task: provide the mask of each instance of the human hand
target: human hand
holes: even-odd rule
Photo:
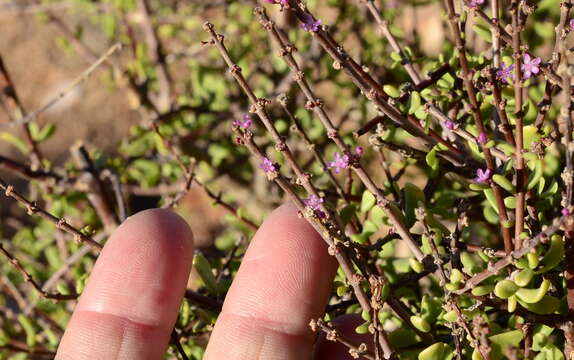
[[[179,216],[164,210],[148,210],[131,217],[120,226],[107,243],[99,257],[67,328],[56,355],[56,360],[109,359],[161,359],[165,352],[186,287],[193,256],[193,236],[188,226]],[[329,359],[340,360],[350,358],[345,348],[322,338],[315,344],[315,337],[308,325],[310,320],[321,316],[327,301],[336,267],[334,259],[328,255],[325,243],[306,221],[298,217],[296,209],[291,203],[276,209],[260,228],[251,242],[227,296],[211,337],[204,359],[208,360],[231,359]],[[353,329],[358,325],[356,317],[340,321],[341,331],[356,339]]]

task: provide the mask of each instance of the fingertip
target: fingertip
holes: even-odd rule
[[[193,254],[193,235],[189,226],[181,217],[170,211],[159,209],[153,209],[140,212],[123,222],[112,236],[102,251],[78,305],[77,309],[109,313],[130,318],[136,321],[153,324],[163,321],[156,311],[150,311],[156,306],[165,306],[172,311],[179,305],[190,271]]]
[[[192,230],[186,221],[179,215],[171,211],[164,209],[147,209],[129,217],[120,226],[112,238],[122,237],[124,234],[143,235],[155,241],[168,244],[179,245],[187,249],[193,249],[194,241]]]
[[[165,210],[154,209],[141,212],[124,221],[107,242],[96,263],[59,347],[56,359],[136,358],[140,359],[158,358],[167,345],[172,327],[176,320],[191,268],[193,253],[193,236],[190,228],[184,220],[176,214]]]
[[[332,279],[336,270],[336,261],[328,254],[325,242],[308,222],[300,216],[295,205],[291,203],[286,203],[273,211],[260,228],[251,242],[225,300],[224,306],[216,324],[205,357],[207,359],[223,359],[271,358],[269,354],[282,354],[277,358],[288,359],[298,359],[310,354],[314,338],[308,324],[311,319],[316,318],[321,314],[327,301]]]

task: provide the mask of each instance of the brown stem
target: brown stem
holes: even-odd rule
[[[350,284],[359,303],[364,312],[372,313],[372,307],[370,303],[369,298],[361,285],[362,276],[356,273],[350,260],[341,245],[348,240],[340,239],[345,235],[339,231],[334,232],[335,226],[328,218],[322,219],[313,211],[306,206],[296,192],[289,180],[275,170],[267,173],[268,180],[276,183],[292,200],[300,212],[323,239],[327,243],[330,255],[334,256]],[[234,131],[240,137],[241,142],[258,161],[262,162],[266,157],[253,140],[253,135],[249,130],[243,131],[235,126]],[[380,340],[386,356],[390,356],[393,352],[386,337],[386,333],[382,330]],[[328,221],[329,225],[324,224]]]
[[[5,169],[15,175],[26,180],[36,180],[43,181],[51,179],[58,181],[64,180],[61,176],[51,171],[40,170],[36,170],[31,168],[27,165],[19,162],[10,158],[0,155],[0,168]]]
[[[534,237],[524,240],[521,248],[516,249],[504,257],[493,264],[489,264],[486,269],[467,280],[464,287],[454,292],[457,295],[463,294],[475,287],[485,280],[494,275],[507,266],[511,264],[516,260],[521,258],[537,246],[542,241],[564,228],[565,225],[574,223],[574,219],[570,216],[563,216],[553,220],[551,225],[547,226],[543,231]]]
[[[376,360],[376,355],[368,350],[366,344],[363,343],[358,346],[353,343],[355,342],[348,338],[335,329],[335,327],[330,324],[325,322],[321,319],[312,320],[310,324],[311,329],[314,331],[320,330],[324,332],[327,340],[340,343],[347,347],[352,358],[362,358],[372,360]]]
[[[2,56],[0,54],[0,100],[6,107],[10,121],[14,121],[15,118],[20,118],[26,115],[26,111],[19,97],[13,82],[10,76]],[[43,156],[36,141],[32,137],[30,129],[30,124],[23,124],[22,129],[24,137],[30,148],[30,158],[33,170],[41,169],[43,168],[42,163]]]
[[[495,108],[499,118],[500,122],[499,129],[503,134],[506,141],[513,146],[515,146],[515,140],[512,131],[512,127],[508,118],[506,110],[506,102],[503,100],[500,87],[496,78],[495,69],[491,69],[488,74],[490,83],[492,87],[493,101],[493,105]]]
[[[400,54],[401,58],[403,59],[402,64],[416,86],[420,86],[422,82],[419,72],[413,67],[411,62],[397,41],[388,28],[388,22],[382,19],[379,11],[372,0],[358,0],[364,2],[376,21],[382,32],[394,51]],[[451,122],[452,120],[449,116],[445,114],[431,101],[426,100],[422,95],[421,98],[423,100],[429,114],[430,114],[436,119],[438,123]],[[477,139],[464,129],[458,127],[453,130],[453,132],[470,142],[478,144]],[[491,148],[490,151],[496,156],[506,162],[506,156],[503,152],[496,148]],[[405,97],[402,95],[399,101]]]
[[[512,44],[514,64],[514,73],[515,113],[515,141],[516,145],[515,158],[516,182],[516,198],[515,221],[514,248],[520,248],[521,244],[521,235],[524,230],[525,195],[526,195],[525,183],[527,179],[527,170],[525,166],[523,155],[524,145],[523,126],[524,115],[523,106],[523,90],[522,57],[520,34],[522,29],[519,23],[520,5],[518,0],[512,0],[510,9],[512,21]]]
[[[222,310],[223,304],[218,300],[198,293],[189,289],[187,289],[184,297],[192,303],[198,305],[202,308],[212,311],[219,314]]]
[[[95,167],[84,145],[79,143],[72,147],[71,151],[78,168],[84,172],[80,177],[80,182],[83,183],[89,201],[102,221],[104,225],[105,230],[108,234],[112,234],[119,224],[112,204],[107,193],[104,183],[101,181],[99,173]]]
[[[14,188],[1,178],[0,179],[0,190],[4,191],[5,196],[13,198],[25,208],[30,216],[35,214],[52,223],[59,229],[73,235],[75,241],[79,243],[84,243],[90,245],[95,250],[100,251],[103,246],[71,225],[63,219],[59,219],[38,206],[35,202],[31,202],[18,192]]]
[[[318,163],[321,165],[322,169],[328,176],[331,181],[335,187],[337,192],[345,202],[349,203],[349,199],[342,186],[336,178],[333,173],[328,166],[322,155],[318,151],[316,146],[314,145],[302,126],[301,122],[297,118],[289,109],[287,105],[287,99],[286,95],[281,95],[278,99],[279,102],[284,111],[293,124],[293,131],[299,135],[303,140],[308,150],[314,153],[313,154]]]
[[[159,96],[157,105],[155,106],[161,111],[168,109],[173,93],[173,82],[166,63],[163,48],[150,16],[151,12],[149,0],[138,0],[138,5],[139,11],[142,17],[142,25],[148,52],[148,56],[150,60],[156,67],[159,86]]]
[[[457,165],[465,164],[465,160],[460,150],[456,149],[451,143],[444,139],[432,129],[427,134],[417,118],[411,115],[404,116],[392,105],[388,101],[388,95],[383,91],[381,86],[358,64],[346,53],[343,47],[336,42],[328,32],[320,30],[311,33],[318,41],[323,48],[352,80],[366,98],[374,103],[379,111],[383,113],[399,126],[403,128],[408,132],[417,137],[424,143],[432,146],[439,142],[444,145],[449,149],[445,153],[448,159]],[[308,17],[313,15],[301,4],[290,4],[289,8],[292,12],[301,22],[305,22]]]
[[[18,259],[13,255],[3,246],[2,242],[0,242],[0,251],[9,261],[16,270],[21,273],[25,281],[31,285],[34,290],[44,298],[49,299],[60,301],[63,300],[73,300],[77,298],[79,294],[63,294],[56,292],[48,292],[43,290],[42,288],[33,278],[23,267],[20,263]]]
[[[229,69],[231,74],[251,102],[251,112],[255,112],[262,123],[271,136],[275,144],[275,149],[283,154],[289,166],[295,174],[296,178],[296,184],[301,185],[310,196],[321,197],[312,183],[310,174],[304,172],[298,164],[293,153],[283,137],[278,132],[266,109],[266,105],[268,104],[268,100],[257,97],[243,76],[241,68],[233,62],[223,42],[223,36],[215,33],[212,24],[206,23],[203,28],[211,35],[212,43],[216,46]],[[321,211],[329,217],[333,215],[328,210],[322,202],[319,207]]]
[[[355,157],[344,142],[337,129],[333,124],[323,107],[323,102],[316,97],[298,64],[292,54],[294,47],[284,41],[280,35],[276,26],[268,17],[263,8],[258,7],[255,11],[263,25],[269,32],[271,36],[281,47],[281,54],[284,60],[295,74],[297,83],[307,99],[313,110],[325,128],[329,137],[343,153],[348,155],[351,159]],[[352,162],[352,168],[365,186],[377,198],[377,203],[386,214],[398,233],[399,233],[411,251],[419,261],[423,259],[424,255],[401,220],[399,216],[392,211],[390,201],[385,198],[383,193],[377,186],[365,170],[358,159]]]
[[[485,128],[481,116],[475,89],[473,84],[466,55],[465,43],[460,30],[458,18],[455,12],[454,0],[447,0],[448,17],[451,30],[454,37],[459,56],[459,62],[462,72],[461,76],[465,87],[472,115],[479,132],[485,132]],[[508,222],[508,217],[505,204],[503,200],[501,187],[491,180],[490,185],[495,195],[500,221],[500,226],[503,237],[505,250],[509,253],[512,249],[512,237],[509,228],[503,225]],[[491,174],[495,174],[495,165],[489,148],[484,144],[480,145],[486,161],[487,167],[491,172]]]

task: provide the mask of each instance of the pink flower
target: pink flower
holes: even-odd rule
[[[571,19],[569,23],[570,30],[573,31],[574,31],[574,19]]]
[[[491,175],[491,170],[489,169],[481,170],[483,169],[477,169],[477,174],[476,178],[473,179],[474,182],[480,183],[484,183],[488,181],[490,179]]]
[[[252,120],[249,114],[245,114],[244,113],[242,121],[237,119],[233,121],[233,126],[241,127],[245,129],[249,128],[252,124]]]
[[[317,195],[310,195],[308,199],[302,200],[304,204],[315,212],[318,217],[322,218],[326,215],[325,214],[321,209],[322,204],[324,203],[324,199],[316,196]]]
[[[447,120],[443,122],[443,126],[448,129],[450,130],[454,130],[456,126],[454,122],[450,120]]]
[[[305,13],[304,17],[305,21],[301,24],[301,28],[308,32],[317,32],[319,29],[321,24],[321,20],[316,20],[310,15]]]
[[[338,152],[336,153],[335,154],[335,160],[327,164],[329,168],[334,168],[335,173],[338,174],[342,171],[341,170],[345,169],[349,167],[349,155],[345,155],[341,156]]]
[[[571,209],[566,208],[563,208],[561,211],[562,215],[565,216],[570,216],[572,214],[570,210]]]
[[[513,72],[515,65],[511,63],[508,67],[503,61],[502,63],[502,68],[496,72],[496,75],[497,79],[503,82],[508,83],[508,79],[513,79],[514,81],[514,72]]]
[[[481,132],[477,138],[478,143],[483,144],[485,144],[488,140],[486,133],[482,132]]]
[[[260,165],[260,168],[266,173],[268,173],[276,171],[276,167],[274,163],[272,161],[265,157],[262,161]]]
[[[355,149],[355,154],[359,157],[363,156],[364,152],[364,148],[360,146],[357,146]]]
[[[471,8],[475,8],[479,6],[480,5],[484,4],[484,1],[486,0],[470,0],[469,4],[467,5]]]
[[[303,201],[305,205],[309,207],[313,210],[318,210],[324,202],[324,199],[316,196],[317,195],[309,195],[311,196],[307,199],[306,199]]]
[[[524,79],[528,79],[532,77],[533,74],[538,74],[540,70],[539,66],[541,62],[541,58],[537,57],[533,59],[531,57],[528,53],[526,53],[523,60],[523,64],[521,68],[524,74]]]

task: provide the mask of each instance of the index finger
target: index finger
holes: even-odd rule
[[[106,359],[157,359],[163,358],[185,289],[191,266],[193,253],[193,238],[189,227],[179,216],[164,210],[147,210],[131,217],[118,228],[102,251],[67,328],[56,355],[57,360]]]
[[[314,337],[309,327],[309,320],[321,316],[327,301],[332,279],[336,269],[336,261],[328,254],[326,244],[305,219],[298,218],[296,207],[291,202],[274,211],[261,227],[252,241],[225,300],[223,310],[218,318],[205,355],[205,360],[234,359],[310,359]]]

